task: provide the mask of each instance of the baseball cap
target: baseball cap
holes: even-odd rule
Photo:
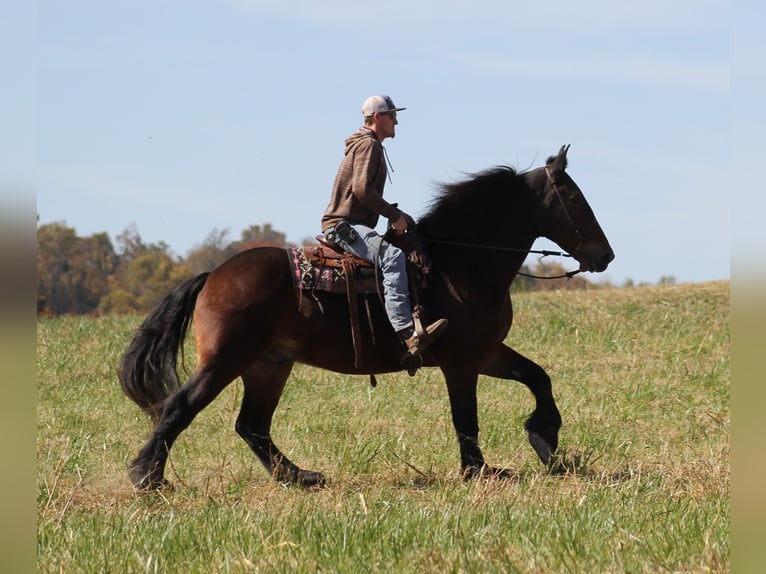
[[[367,98],[364,102],[362,108],[362,112],[365,117],[371,116],[375,113],[397,112],[399,111],[406,110],[406,108],[397,108],[391,98],[386,95],[374,95]]]

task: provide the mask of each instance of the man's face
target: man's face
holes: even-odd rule
[[[377,123],[377,128],[376,132],[381,141],[386,138],[395,138],[395,127],[398,123],[396,111],[375,114],[378,116]]]

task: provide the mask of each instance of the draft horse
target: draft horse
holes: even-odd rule
[[[348,302],[344,295],[322,293],[321,304],[307,297],[299,305],[285,248],[262,247],[240,252],[209,273],[203,273],[174,289],[140,325],[122,360],[118,373],[123,391],[154,419],[154,432],[128,468],[134,487],[145,491],[165,486],[164,471],[168,454],[176,438],[223,389],[239,376],[245,388],[235,428],[275,480],[305,487],[324,486],[324,474],[299,468],[280,451],[270,436],[272,418],[293,365],[298,362],[341,373],[368,374],[402,371],[402,346],[379,303],[371,305],[371,324],[358,340],[364,360],[362,368],[355,367]],[[541,167],[520,173],[508,167],[495,167],[460,182],[442,185],[428,212],[416,223],[415,233],[425,244],[430,264],[430,281],[420,294],[420,302],[428,315],[449,318],[449,329],[424,353],[424,367],[440,367],[445,378],[465,478],[486,473],[504,475],[502,470],[487,466],[478,442],[477,383],[479,374],[522,382],[533,394],[537,405],[525,424],[530,444],[545,465],[557,447],[561,418],[553,396],[550,378],[542,368],[503,343],[512,325],[512,305],[509,289],[536,238],[545,236],[570,253],[578,262],[580,271],[603,272],[615,256],[582,191],[567,173],[567,145]],[[197,368],[181,387],[176,372],[177,358],[192,318],[197,354]]]

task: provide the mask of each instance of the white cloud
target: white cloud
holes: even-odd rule
[[[509,30],[521,27],[539,27],[541,31],[549,31],[567,29],[574,32],[579,27],[588,27],[585,33],[596,30],[633,29],[694,29],[725,26],[729,5],[727,0],[646,0],[640,2],[615,2],[611,0],[549,0],[540,3],[503,0],[476,0],[472,2],[461,0],[391,0],[378,4],[359,3],[355,0],[326,0],[319,2],[312,0],[228,0],[237,8],[246,12],[261,13],[325,23],[357,23],[361,26],[373,26],[380,23],[413,22],[445,22],[464,23],[481,21],[487,25],[509,26]]]
[[[501,73],[520,73],[535,77],[599,79],[609,78],[633,84],[684,88],[724,93],[729,91],[729,71],[727,54],[704,56],[712,48],[728,45],[728,2],[724,0],[645,0],[641,2],[614,2],[610,0],[550,0],[543,3],[484,0],[469,2],[462,0],[389,0],[375,8],[350,0],[326,0],[322,3],[308,0],[228,0],[245,12],[313,22],[319,25],[350,24],[390,31],[401,25],[424,24],[417,31],[430,50],[437,50],[438,55],[471,68]],[[481,38],[494,38],[492,50],[513,50],[513,57],[497,51],[483,53],[476,50],[480,42],[466,46],[461,30],[470,32]],[[541,55],[531,59],[517,57],[522,50]],[[582,53],[593,41],[602,52]],[[689,54],[678,53],[673,41],[681,42]],[[694,41],[707,50],[694,50]],[[657,34],[657,43],[646,41]],[[436,33],[440,40],[428,41]],[[438,46],[449,46],[446,54]]]
[[[629,83],[667,87],[689,88],[714,92],[727,93],[729,89],[729,68],[726,62],[690,62],[676,61],[666,58],[623,56],[606,56],[564,57],[553,59],[529,59],[477,54],[456,53],[448,56],[460,64],[472,68],[507,74],[511,73],[538,77],[590,79],[595,80],[613,79]]]

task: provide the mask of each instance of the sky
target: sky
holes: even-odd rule
[[[32,147],[37,223],[64,222],[82,236],[106,231],[113,240],[131,226],[147,244],[163,241],[180,257],[222,230],[234,241],[250,226],[269,223],[294,243],[316,236],[343,151],[343,140],[362,124],[361,103],[369,94],[387,94],[407,110],[400,113],[396,139],[384,142],[394,170],[385,195],[416,218],[426,211],[438,184],[498,165],[510,165],[520,170],[538,167],[563,144],[570,144],[568,172],[583,190],[617,256],[605,273],[584,276],[591,281],[654,283],[668,276],[682,284],[730,278],[731,212],[731,130],[749,127],[743,116],[732,117],[733,77],[749,81],[749,67],[731,68],[730,51],[749,52],[748,44],[731,40],[732,7],[724,0],[558,1],[543,2],[426,0],[361,3],[348,0],[303,1],[267,0],[164,0],[117,2],[70,0],[66,2],[39,1],[31,13],[36,33],[33,46],[34,134],[14,148]],[[766,9],[757,5],[743,20],[765,22]],[[19,150],[2,148],[6,171]],[[541,238],[534,248],[551,249],[553,244]]]

